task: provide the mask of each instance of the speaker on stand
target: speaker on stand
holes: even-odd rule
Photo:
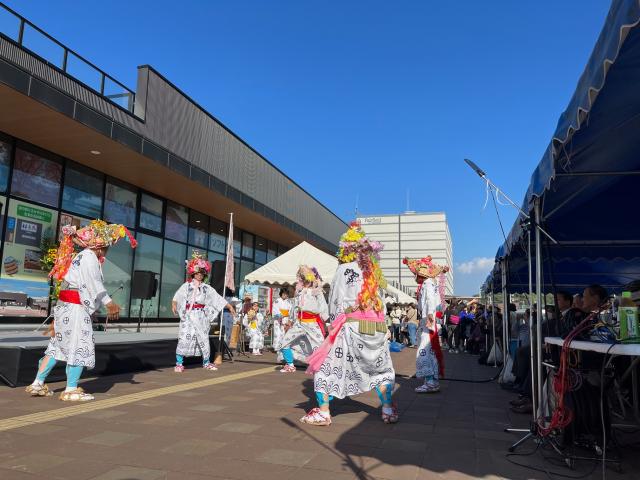
[[[140,299],[140,304],[137,328],[139,334],[141,322],[143,306],[144,300],[149,300],[155,297],[158,286],[157,273],[150,271],[135,270],[133,273],[131,293],[131,299]]]

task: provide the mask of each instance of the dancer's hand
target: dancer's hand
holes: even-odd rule
[[[110,321],[118,320],[119,318],[119,314],[121,307],[113,301],[112,301],[106,305],[107,315],[107,320]]]
[[[174,315],[176,315],[178,314],[177,307],[177,302],[173,301],[172,304],[172,311]]]

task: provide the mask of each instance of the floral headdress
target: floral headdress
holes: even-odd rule
[[[445,291],[446,285],[445,274],[449,271],[449,267],[439,265],[433,262],[431,256],[428,256],[421,259],[411,259],[404,257],[403,262],[415,276],[416,281],[419,285],[417,294],[421,291],[424,280],[428,278],[438,278],[438,291],[440,298],[440,302],[441,308],[444,308],[445,298]]]
[[[123,238],[127,239],[133,249],[137,246],[137,242],[125,226],[117,224],[110,224],[101,220],[93,220],[86,226],[80,229],[71,225],[62,226],[62,237],[55,256],[51,251],[47,252],[48,259],[53,260],[53,267],[48,275],[57,282],[61,282],[68,271],[74,256],[75,256],[74,244],[84,248],[96,249],[108,247],[113,245]]]
[[[306,265],[300,265],[296,275],[297,280],[296,285],[296,292],[300,291],[304,288],[305,284],[312,283],[312,288],[317,288],[322,279],[317,269],[314,267]]]
[[[373,310],[377,312],[383,311],[384,305],[379,295],[379,289],[386,287],[387,283],[379,266],[380,254],[384,247],[380,242],[370,240],[367,238],[358,221],[354,221],[350,225],[348,230],[341,236],[339,244],[339,250],[337,256],[340,263],[347,263],[356,261],[363,272],[364,280],[362,288],[357,300],[357,308],[361,310]]]
[[[192,257],[190,260],[186,261],[187,265],[187,273],[189,277],[193,277],[197,273],[202,273],[206,278],[209,274],[211,270],[211,265],[202,254],[198,251],[193,250]]]
[[[410,270],[415,276],[418,283],[422,283],[427,278],[437,278],[440,274],[449,272],[449,267],[445,266],[441,266],[433,262],[431,256],[427,256],[420,259],[410,259],[406,257],[403,260],[403,264],[407,265]]]

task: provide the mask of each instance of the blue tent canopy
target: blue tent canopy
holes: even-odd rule
[[[634,211],[640,189],[640,2],[636,0],[614,0],[604,26],[568,107],[560,118],[552,140],[533,174],[522,208],[533,216],[533,201],[540,200],[543,227],[560,243],[554,245],[543,237],[543,266],[545,290],[549,290],[552,285],[559,289],[576,291],[591,283],[599,283],[611,289],[618,289],[633,280],[640,279],[640,225]],[[527,234],[519,218],[513,226],[505,242],[496,253],[496,266],[485,282],[485,288],[501,289],[500,259],[507,258],[507,281],[510,291],[528,291]]]

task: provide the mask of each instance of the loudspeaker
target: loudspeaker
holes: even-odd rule
[[[224,284],[225,270],[226,266],[226,262],[222,260],[217,260],[212,263],[212,271],[210,284],[216,291],[222,295]]]
[[[131,295],[131,299],[139,299],[148,300],[155,297],[158,285],[158,282],[156,278],[156,273],[149,271],[143,271],[135,270],[133,273]]]

